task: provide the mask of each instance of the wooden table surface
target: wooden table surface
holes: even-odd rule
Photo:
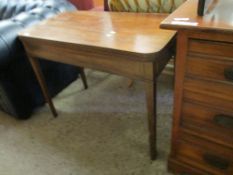
[[[79,11],[71,13],[70,12],[61,14],[51,19],[45,21],[31,28],[27,29],[23,32],[19,34],[21,38],[23,37],[56,42],[63,42],[75,44],[79,44],[87,46],[107,49],[130,53],[134,54],[143,54],[143,59],[149,58],[153,55],[160,51],[167,45],[167,41],[171,40],[175,33],[174,31],[163,30],[159,28],[160,22],[168,15],[162,14],[122,13],[116,12],[101,12]]]
[[[177,32],[159,29],[160,22],[168,15],[162,14],[124,13],[114,12],[102,12],[79,11],[64,13],[54,17],[24,31],[19,34],[20,38],[23,43],[32,66],[39,82],[45,98],[49,105],[55,117],[57,114],[47,89],[37,58],[41,58],[87,68],[95,69],[128,77],[134,79],[143,81],[145,85],[148,114],[148,123],[151,159],[156,159],[156,88],[157,78],[171,57],[172,55],[171,49],[173,38]]]

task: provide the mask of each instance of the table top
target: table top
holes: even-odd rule
[[[161,24],[161,28],[168,29],[172,29],[176,30],[183,29],[189,29],[196,30],[209,31],[228,32],[233,33],[233,0],[212,0],[206,8],[206,13],[202,16],[198,16],[197,13],[198,0],[188,0],[182,5],[177,10],[164,20]]]
[[[75,11],[77,12],[66,12],[44,21],[32,27],[25,30],[19,34],[20,38],[30,38],[42,40],[48,40],[56,42],[68,43],[86,46],[105,48],[141,54],[148,54],[157,53],[163,49],[174,36],[176,32],[162,29],[159,28],[160,22],[168,16],[164,14],[133,13],[111,12]]]

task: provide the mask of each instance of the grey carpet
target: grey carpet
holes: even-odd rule
[[[89,86],[89,90],[84,90],[80,78],[53,99],[59,114],[58,118],[53,118],[47,106],[45,106],[36,110],[32,117],[28,120],[24,121],[18,121],[4,113],[0,112],[0,175],[170,175],[167,171],[167,159],[170,147],[170,136],[173,89],[171,76],[165,75],[160,76],[158,86],[158,160],[151,162],[149,157],[147,120],[144,88],[142,82],[135,82],[132,88],[127,88],[126,82],[125,78],[100,72],[88,70],[87,75]]]

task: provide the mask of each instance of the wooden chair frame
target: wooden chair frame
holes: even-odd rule
[[[104,11],[109,11],[108,2],[108,0],[104,0]]]

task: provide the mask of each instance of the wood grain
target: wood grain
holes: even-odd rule
[[[79,11],[77,12],[70,12],[64,13],[41,23],[20,33],[19,36],[27,52],[33,59],[41,58],[53,61],[99,70],[124,76],[134,79],[144,81],[145,87],[147,97],[148,120],[149,134],[150,156],[153,161],[156,157],[156,81],[158,76],[164,68],[172,56],[171,48],[176,32],[160,29],[158,24],[167,16],[163,14],[120,13],[92,12]],[[45,85],[41,78],[42,75],[38,73],[39,65],[33,67],[42,88],[43,89]],[[45,97],[47,97],[47,92],[43,90]],[[50,105],[51,111],[53,112],[53,106]]]
[[[233,8],[233,1],[231,0],[212,0],[212,4],[209,7],[206,14],[202,17],[198,16],[197,14],[197,10],[198,0],[188,0],[177,10],[174,12],[167,18],[162,22],[161,26],[162,28],[179,30],[180,29],[189,29],[194,31],[199,30],[206,31],[210,31],[224,33],[228,32],[231,33],[233,29],[233,25],[231,16],[233,15],[232,6]],[[229,36],[232,38],[233,36]]]
[[[41,87],[45,100],[49,105],[51,110],[54,117],[57,117],[57,112],[54,106],[49,93],[46,83],[45,79],[39,65],[39,63],[37,59],[29,55],[28,54],[28,58],[31,64],[33,69],[35,70],[35,74],[38,80],[40,85],[41,85]]]
[[[69,12],[61,14],[57,16],[32,27],[20,33],[19,36],[34,39],[45,40],[62,43],[67,43],[76,45],[80,45],[88,47],[96,47],[96,49],[104,48],[105,50],[114,51],[130,54],[132,53],[141,57],[146,57],[142,60],[148,61],[147,58],[153,56],[165,48],[168,43],[173,37],[176,32],[159,29],[160,22],[168,15],[162,14],[154,14],[132,13],[106,12],[79,11],[77,12]]]
[[[205,139],[211,140],[214,142],[230,148],[233,149],[233,130],[232,125],[228,124],[230,120],[233,121],[233,117],[230,112],[213,108],[201,103],[194,102],[189,100],[185,100],[182,110],[182,127],[187,129],[189,133]],[[224,115],[228,117],[228,120],[225,119],[225,124],[220,123],[216,121],[216,116],[218,116],[219,115]],[[218,132],[221,130],[223,132]]]
[[[203,17],[197,16],[197,4],[198,0],[188,0],[183,5],[162,22],[161,27],[167,29],[178,30],[175,83],[175,94],[173,118],[172,141],[171,153],[168,162],[168,169],[174,173],[181,173],[195,175],[204,175],[208,174],[219,175],[233,175],[233,132],[232,128],[233,118],[233,85],[231,75],[233,56],[233,25],[231,15],[233,15],[232,9],[233,5],[233,0],[213,0],[211,7]],[[228,73],[226,76],[226,69]]]
[[[214,144],[206,143],[206,141],[198,138],[191,135],[185,135],[184,133],[184,136],[185,140],[179,140],[177,143],[177,159],[181,162],[185,162],[189,161],[192,165],[194,167],[197,169],[201,170],[205,170],[210,174],[218,175],[229,174],[229,175],[233,173],[233,169],[232,164],[233,158],[231,153],[231,149],[225,148],[222,147],[216,144]],[[213,163],[207,159],[207,156],[212,158]]]

